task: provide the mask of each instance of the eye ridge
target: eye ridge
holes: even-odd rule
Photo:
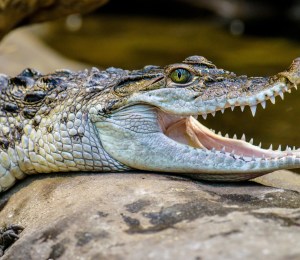
[[[191,82],[191,73],[187,69],[181,68],[176,68],[178,69],[174,69],[170,74],[170,77],[173,82],[175,83],[184,84],[189,82],[190,80]]]

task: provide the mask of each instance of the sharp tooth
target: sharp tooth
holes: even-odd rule
[[[225,138],[229,138],[228,132],[227,134],[226,132]]]
[[[246,106],[241,105],[243,106],[240,106],[241,111],[243,112],[245,107]]]
[[[284,93],[281,91],[278,92],[278,93],[283,101],[284,98]]]
[[[260,149],[262,145],[261,141],[258,146]]]
[[[289,154],[290,156],[293,155],[292,150],[291,148],[287,146],[286,151],[288,156]]]
[[[264,110],[266,107],[266,101],[263,101],[260,103]]]
[[[213,152],[217,151],[216,150],[214,147],[210,150]]]
[[[291,89],[288,89],[287,92],[290,93],[291,93]]]
[[[231,110],[233,111],[235,107],[234,104],[232,107],[231,105]]]
[[[273,145],[271,144],[269,148],[269,150],[273,150]]]
[[[281,151],[281,145],[278,146],[278,151]]]
[[[233,139],[237,139],[237,135],[235,134],[234,133]]]
[[[232,156],[236,155],[235,154],[235,150],[231,150],[233,151],[229,154]]]
[[[224,152],[226,152],[226,150],[225,146],[223,146],[221,151]]]
[[[216,112],[213,112],[211,113],[213,117],[215,116]]]
[[[251,138],[249,142],[251,144],[253,144],[253,138]]]
[[[241,138],[241,140],[246,141],[246,137],[244,133]]]
[[[222,136],[221,130],[220,132],[219,130],[218,135]]]
[[[276,97],[272,96],[271,95],[270,100],[274,105],[275,103],[275,98]]]
[[[294,145],[293,147],[293,151],[296,151],[296,147]]]
[[[214,133],[215,133],[215,130],[213,129],[209,129]]]
[[[256,113],[256,105],[252,105],[254,106],[250,106],[251,111],[253,116],[254,117]]]
[[[225,108],[224,108],[220,110],[222,111],[220,112],[224,113]]]
[[[207,115],[208,114],[202,114],[203,119],[205,119],[206,121]]]
[[[294,87],[297,91],[298,87],[297,84],[296,86],[295,84]]]
[[[288,87],[286,86],[284,86],[284,91],[287,92],[288,91]]]

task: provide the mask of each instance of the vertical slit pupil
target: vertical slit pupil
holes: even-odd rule
[[[178,70],[178,78],[180,79],[182,75],[180,70]]]

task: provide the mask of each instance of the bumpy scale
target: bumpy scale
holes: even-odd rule
[[[155,66],[147,66],[140,70],[129,71],[110,67],[103,72],[96,69],[73,72],[66,70],[61,70],[49,75],[42,75],[36,71],[27,69],[17,76],[10,78],[5,75],[0,75],[0,192],[8,189],[18,180],[23,178],[28,174],[77,171],[115,172],[134,169],[155,171],[174,172],[191,175],[201,179],[229,181],[246,180],[279,169],[300,167],[300,151],[289,148],[285,151],[265,149],[253,145],[251,140],[247,143],[244,135],[240,140],[216,134],[196,120],[197,115],[205,116],[230,108],[250,106],[253,116],[259,103],[265,108],[267,99],[274,103],[277,95],[283,98],[284,93],[300,85],[300,60],[296,58],[288,70],[271,77],[253,77],[239,76],[219,68],[201,56],[194,56],[186,58],[182,63],[170,65],[163,68]]]

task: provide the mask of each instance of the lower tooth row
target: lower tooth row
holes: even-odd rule
[[[234,134],[232,138],[232,139],[241,140],[247,142],[245,134],[242,135],[240,139],[238,139],[236,134]],[[285,150],[286,151],[295,151],[298,149],[294,146],[292,147],[294,148],[292,148],[288,146],[287,146]],[[227,133],[223,136],[220,130],[217,134],[220,136],[227,138],[230,138],[228,133]],[[249,143],[253,145],[254,141],[253,138],[251,138],[248,143]],[[283,146],[279,145],[277,151],[282,151],[282,147]],[[273,145],[272,143],[268,149],[269,150],[273,150]],[[262,147],[262,143],[261,142],[257,145],[260,149]],[[214,134],[215,132],[215,130],[211,129],[210,129]]]

